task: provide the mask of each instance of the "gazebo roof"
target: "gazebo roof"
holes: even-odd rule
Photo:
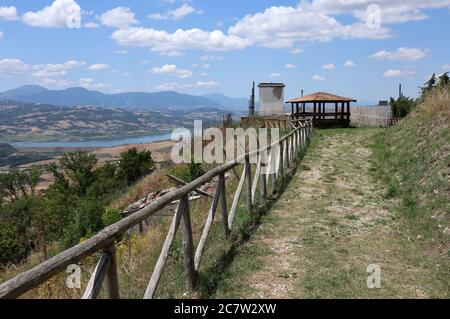
[[[322,102],[357,102],[357,100],[351,98],[345,97],[340,96],[324,92],[317,92],[304,96],[289,100],[287,103],[301,103]]]

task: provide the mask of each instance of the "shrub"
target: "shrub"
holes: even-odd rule
[[[133,148],[121,154],[121,160],[120,158],[119,168],[120,174],[124,177],[129,185],[135,182],[140,178],[145,175],[151,172],[155,165],[155,164],[151,156],[151,152],[146,150],[140,152],[135,148]]]
[[[393,98],[390,99],[390,102],[393,112],[395,118],[403,118],[407,116],[412,110],[415,106],[416,104],[414,100],[414,99],[408,97],[402,96],[396,100]]]
[[[190,163],[188,164],[181,164],[174,167],[170,170],[170,173],[188,183],[200,177],[205,174],[204,168],[203,167],[201,163]]]

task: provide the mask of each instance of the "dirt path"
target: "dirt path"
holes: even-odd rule
[[[443,294],[432,269],[440,266],[425,258],[420,245],[420,239],[412,238],[404,229],[391,203],[384,199],[385,189],[371,177],[370,150],[369,145],[372,134],[376,134],[377,130],[324,131],[312,146],[286,191],[275,205],[249,243],[245,245],[232,268],[226,284],[219,288],[216,297],[283,298],[354,298],[403,297],[425,298]],[[367,268],[371,263],[381,266],[381,289],[367,289]]]

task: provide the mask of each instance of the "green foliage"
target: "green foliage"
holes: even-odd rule
[[[191,163],[187,164],[184,164],[173,167],[170,171],[171,174],[179,178],[184,181],[189,183],[205,174],[205,171],[202,164],[200,163]]]
[[[61,248],[68,248],[93,235],[105,227],[121,219],[120,211],[114,210],[104,210],[108,203],[117,193],[125,189],[128,185],[150,172],[154,165],[149,151],[139,152],[135,148],[120,155],[122,160],[119,164],[107,163],[100,168],[96,168],[97,160],[93,154],[80,151],[65,154],[58,162],[48,165],[48,170],[53,176],[55,180],[42,196],[37,196],[35,190],[42,172],[39,168],[33,168],[21,171],[15,170],[0,175],[0,197],[2,201],[0,207],[0,264],[15,263],[22,260],[34,249],[43,250],[46,254],[47,245],[54,242],[59,243]]]
[[[53,174],[57,184],[75,192],[80,195],[86,194],[88,188],[94,181],[94,168],[97,162],[95,155],[81,151],[77,151],[64,154],[62,158],[59,161],[60,166],[62,171],[60,172],[54,165],[50,167],[50,172]]]
[[[13,263],[18,262],[24,258],[33,247],[33,242],[30,238],[30,232],[33,229],[29,227],[36,212],[40,210],[40,203],[38,199],[33,197],[34,198],[23,198],[19,199],[7,206],[7,208],[2,210],[0,216],[0,264]]]
[[[133,148],[121,154],[121,157],[119,165],[120,174],[124,177],[129,185],[135,182],[141,177],[151,172],[155,164],[151,156],[151,152],[146,150],[140,152],[135,148]]]
[[[443,74],[439,77],[438,85],[441,87],[448,87],[450,83],[450,79],[448,75],[449,72],[447,72]]]
[[[407,97],[403,96],[397,99],[397,100],[391,97],[390,102],[393,112],[395,118],[403,118],[407,116],[415,106],[416,104],[414,100],[414,99]]]
[[[446,72],[441,75],[438,78],[434,72],[433,74],[429,80],[425,83],[423,87],[419,88],[421,89],[421,98],[424,99],[427,95],[434,94],[435,89],[449,88],[450,86],[450,79],[448,75],[449,72]]]
[[[102,217],[103,223],[106,226],[113,224],[117,222],[122,218],[121,215],[121,211],[117,209],[107,208],[104,213]]]
[[[0,174],[0,204],[2,203],[4,198],[7,198],[11,202],[17,200],[21,197],[27,197],[35,194],[35,189],[42,173],[40,169],[36,167],[26,170],[13,170],[6,173]]]

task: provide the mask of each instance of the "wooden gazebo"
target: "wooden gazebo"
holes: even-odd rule
[[[350,106],[351,102],[357,102],[357,100],[324,92],[317,92],[315,93],[293,99],[286,102],[291,104],[292,111],[291,115],[293,120],[303,120],[312,118],[314,127],[328,128],[339,127],[345,128],[350,126]],[[333,108],[329,108],[331,104]]]

